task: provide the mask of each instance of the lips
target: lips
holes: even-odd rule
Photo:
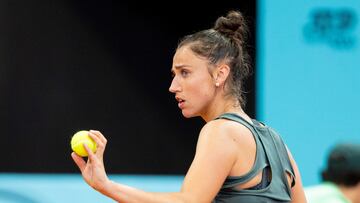
[[[183,110],[184,106],[185,101],[179,101],[178,106],[181,110],[182,108]]]
[[[185,100],[181,99],[183,98],[177,97],[176,96],[176,100],[178,101],[178,106],[180,109],[184,108]]]

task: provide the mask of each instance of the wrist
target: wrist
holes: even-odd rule
[[[111,190],[114,186],[113,187],[114,183],[112,180],[108,179],[106,179],[106,181],[101,185],[103,186],[99,188],[96,190],[103,194],[108,196],[109,194],[110,196]]]

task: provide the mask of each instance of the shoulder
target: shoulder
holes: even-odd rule
[[[238,134],[245,133],[249,131],[245,126],[235,121],[224,119],[216,119],[218,120],[213,120],[205,124],[203,128],[201,130],[200,135],[204,134],[207,135],[207,134],[214,135],[223,135]]]
[[[253,138],[249,129],[243,125],[237,122],[229,120],[223,119],[219,119],[211,121],[204,125],[200,132],[199,139],[199,144],[204,143],[210,143],[214,142],[221,145],[225,145],[228,147],[234,146],[234,147],[238,148],[240,143],[245,144],[247,139],[250,139],[250,142]]]

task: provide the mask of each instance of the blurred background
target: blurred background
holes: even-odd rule
[[[182,117],[173,95],[167,91],[170,84],[172,58],[179,39],[187,34],[212,27],[217,17],[233,9],[242,11],[249,21],[250,35],[248,40],[249,50],[253,60],[253,75],[246,84],[247,98],[246,112],[251,116],[271,126],[281,134],[299,165],[305,187],[320,182],[319,173],[323,166],[328,149],[339,141],[360,141],[360,126],[358,122],[360,95],[360,23],[360,4],[359,0],[280,1],[261,0],[253,1],[223,1],[216,3],[174,2],[99,1],[67,0],[1,0],[0,5],[0,120],[2,146],[0,150],[0,202],[112,202],[92,190],[83,182],[71,158],[70,138],[77,130],[99,129],[109,140],[105,156],[107,171],[115,180],[147,190],[158,191],[175,191],[180,188],[183,177],[192,161],[198,134],[204,123],[200,118],[186,119]]]

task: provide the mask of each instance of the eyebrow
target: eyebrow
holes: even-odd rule
[[[178,65],[175,65],[174,68],[171,69],[171,72],[175,71],[173,70],[176,69],[176,70],[186,67],[190,67],[190,65],[182,64]]]

